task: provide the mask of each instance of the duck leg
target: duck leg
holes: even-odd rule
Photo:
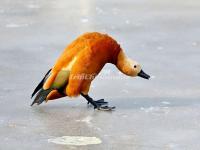
[[[95,100],[97,101],[93,100],[93,101],[98,104],[103,105],[105,105],[109,103],[103,100],[105,99],[101,99],[99,100]],[[89,100],[87,104],[90,104]],[[89,97],[89,96],[88,95],[88,97]],[[91,97],[90,96],[90,98],[91,98]]]
[[[95,101],[88,95],[84,95],[82,92],[81,95],[88,101],[88,105],[89,103],[92,104],[94,107],[94,109],[103,110],[111,110],[115,109],[115,107],[111,107],[107,106],[108,102],[105,102],[104,99],[102,99]],[[103,106],[104,105],[106,106]]]

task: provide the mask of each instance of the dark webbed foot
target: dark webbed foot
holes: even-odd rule
[[[110,111],[115,109],[115,106],[110,107],[108,106],[102,106],[98,107],[98,110]]]
[[[103,100],[105,99],[99,99],[101,100],[97,100],[95,101],[93,100],[96,104],[105,105],[109,103]],[[91,104],[90,103],[88,100],[87,104]]]
[[[88,102],[88,104],[90,104],[94,106],[94,109],[103,110],[108,111],[116,109],[114,108],[116,107],[110,107],[108,106],[108,102],[105,102],[104,99],[102,99],[95,101],[88,95],[81,94]]]
[[[115,107],[114,106],[110,107],[106,104],[108,103],[104,104],[106,103],[101,104],[97,103],[92,106],[94,106],[94,110],[95,109],[106,111],[110,111],[115,109]]]

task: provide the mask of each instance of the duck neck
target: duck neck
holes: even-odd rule
[[[117,61],[116,65],[119,70],[124,74],[129,76],[133,76],[134,74],[133,67],[132,69],[131,59],[128,58],[123,51],[124,50],[120,50],[119,55],[118,53]]]

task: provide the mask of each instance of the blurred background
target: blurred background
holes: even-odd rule
[[[136,79],[129,78],[125,80],[105,81],[99,78],[93,83],[93,87],[91,91],[95,95],[102,95],[110,97],[116,96],[129,97],[200,97],[200,73],[199,54],[200,42],[199,38],[200,32],[200,21],[199,17],[200,11],[200,3],[196,0],[189,1],[175,0],[164,1],[154,0],[149,1],[145,0],[140,1],[134,0],[114,1],[98,0],[100,1],[84,0],[69,1],[59,0],[58,1],[52,0],[47,1],[37,0],[30,0],[26,1],[20,0],[13,1],[7,0],[1,0],[0,13],[1,20],[0,33],[1,47],[0,45],[1,57],[1,79],[0,79],[2,87],[21,91],[24,87],[27,91],[31,92],[46,71],[51,68],[62,51],[66,46],[78,36],[86,32],[99,31],[97,32],[107,33],[117,40],[128,55],[142,64],[145,71],[154,77],[151,81],[147,81],[140,79]],[[117,74],[118,70],[113,66],[107,65],[101,74],[103,75],[108,73]],[[12,77],[12,82],[8,85],[6,81],[10,81]]]
[[[188,117],[184,123],[180,121],[180,125],[174,124],[175,128],[179,129],[182,124],[186,124],[179,134],[183,133],[188,129],[189,131],[185,133],[183,137],[191,133],[193,138],[187,145],[186,149],[192,149],[200,145],[193,141],[198,141],[199,135],[194,133],[200,128],[200,123],[195,121],[200,117],[199,109],[191,107],[191,105],[199,106],[200,86],[200,2],[196,0],[125,0],[121,1],[117,0],[75,0],[71,1],[61,0],[0,0],[0,82],[1,86],[0,95],[0,120],[1,142],[5,144],[7,131],[14,126],[9,127],[9,123],[14,124],[15,130],[7,138],[7,148],[13,147],[8,143],[18,143],[16,139],[12,139],[13,134],[18,135],[22,133],[17,128],[21,123],[25,130],[21,138],[28,136],[38,137],[42,130],[39,131],[31,130],[38,126],[45,128],[45,123],[39,123],[37,116],[44,115],[40,109],[47,110],[46,119],[46,124],[52,124],[51,119],[48,118],[48,113],[52,115],[57,111],[55,118],[63,118],[53,125],[56,129],[66,119],[64,114],[58,113],[58,109],[64,112],[65,108],[72,111],[76,118],[76,111],[87,114],[83,99],[79,97],[76,102],[66,102],[66,98],[62,101],[50,102],[50,104],[33,109],[29,108],[31,93],[43,76],[53,65],[65,47],[78,36],[86,32],[91,32],[95,31],[108,34],[118,41],[128,56],[142,64],[144,71],[153,77],[148,81],[141,78],[123,78],[123,75],[118,73],[117,68],[111,64],[107,64],[102,71],[99,77],[96,78],[91,87],[90,94],[96,98],[105,98],[109,101],[111,98],[113,104],[125,111],[124,113],[130,117],[133,112],[139,116],[144,117],[138,110],[145,112],[147,106],[147,111],[154,111],[150,108],[158,105],[154,102],[172,101],[172,108],[174,114],[179,113],[173,120],[185,120],[180,116],[184,115]],[[140,129],[146,131],[140,140],[148,141],[146,134],[150,135],[159,130],[158,138],[150,141],[150,145],[141,144],[135,148],[146,149],[184,149],[184,146],[177,147],[177,144],[167,145],[169,137],[177,136],[174,134],[160,134],[170,125],[169,118],[166,118],[166,122],[161,125],[149,121],[147,126]],[[131,144],[132,138],[124,139],[114,139],[121,142],[118,147]],[[101,76],[117,76],[121,79],[109,79],[101,78]],[[41,137],[45,139],[51,128],[45,131]],[[179,140],[175,139],[174,141],[184,144],[188,139]],[[127,127],[127,133],[132,132],[132,127]],[[33,122],[32,127],[27,130],[29,122]],[[120,115],[113,118],[117,119],[121,114],[116,112],[112,115]],[[158,142],[162,136],[166,137],[162,142]],[[134,135],[143,135],[138,130]],[[148,132],[148,127],[156,130]],[[52,135],[57,135],[56,131],[52,130]],[[41,148],[43,140],[36,148]],[[112,147],[100,147],[104,149],[112,149]],[[131,119],[135,122],[137,122],[138,117]],[[126,149],[131,149],[135,146],[131,145]],[[20,142],[27,143],[26,138]],[[163,112],[162,108],[158,107],[159,111]],[[107,143],[112,145],[116,149],[115,144]],[[187,124],[190,119],[194,121]],[[64,131],[69,131],[62,126]],[[51,113],[51,109],[57,110]],[[90,115],[94,111],[90,109]],[[158,120],[163,118],[162,114]],[[139,122],[137,129],[141,126]],[[157,142],[156,146],[151,144]],[[118,128],[123,129],[122,125]],[[126,111],[128,107],[130,112]],[[163,127],[160,131],[159,127]],[[24,149],[28,148],[24,145]],[[120,105],[127,105],[123,107]]]

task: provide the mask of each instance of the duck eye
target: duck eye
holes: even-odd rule
[[[135,66],[134,64],[134,68],[137,68],[136,64]]]

